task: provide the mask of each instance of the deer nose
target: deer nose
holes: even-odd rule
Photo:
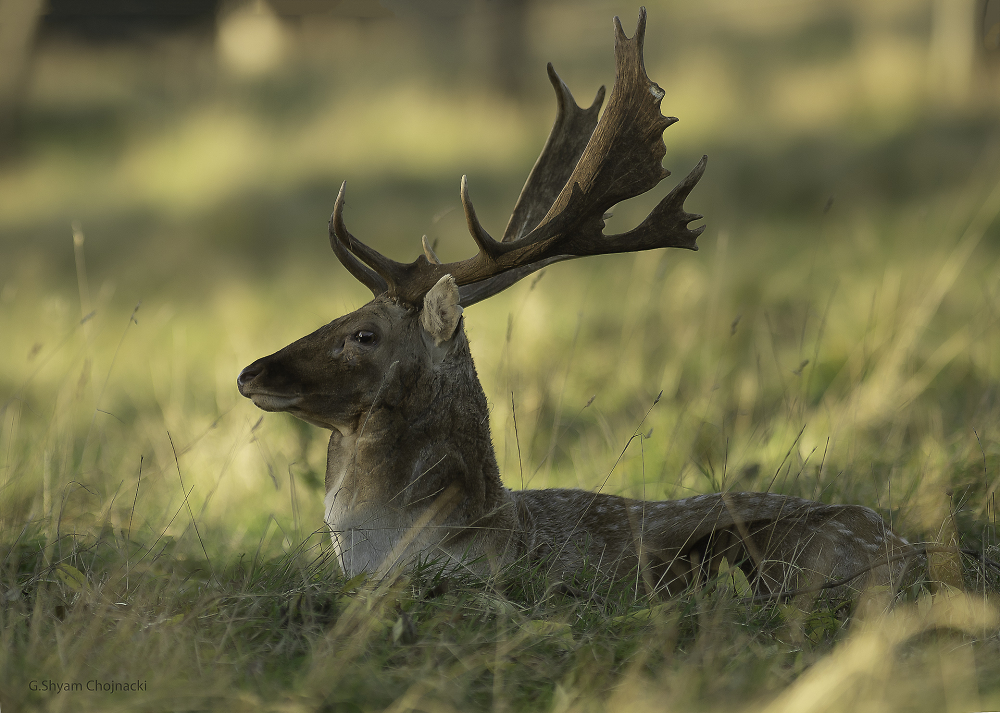
[[[261,361],[257,361],[242,370],[237,379],[237,384],[240,391],[243,392],[245,387],[257,377],[264,372],[265,368]]]

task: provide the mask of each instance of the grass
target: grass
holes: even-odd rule
[[[509,571],[488,582],[435,579],[433,565],[390,582],[344,581],[321,528],[325,434],[284,415],[263,415],[237,394],[233,380],[243,366],[363,303],[366,291],[334,263],[322,232],[340,179],[350,178],[347,224],[373,246],[398,258],[414,255],[421,231],[436,239],[443,259],[463,258],[471,245],[457,207],[457,178],[467,171],[479,214],[490,229],[503,224],[551,116],[548,94],[507,101],[434,64],[440,60],[403,27],[327,26],[336,43],[302,41],[301,54],[273,76],[243,81],[212,72],[211,49],[184,37],[153,49],[50,45],[39,61],[18,154],[0,169],[0,598],[0,706],[5,710],[434,710],[984,710],[1000,708],[998,578],[972,557],[943,556],[889,603],[878,594],[854,608],[827,601],[765,605],[742,600],[740,580],[727,576],[672,601],[649,601],[628,590],[569,597],[531,572]],[[772,491],[874,507],[910,541],[958,543],[998,560],[995,497],[1000,467],[1000,348],[995,107],[976,95],[958,107],[942,106],[921,80],[924,9],[881,23],[831,2],[797,10],[762,1],[748,17],[719,2],[692,9],[650,6],[650,26],[670,20],[647,48],[647,65],[681,115],[666,163],[678,177],[705,151],[712,161],[689,206],[709,216],[700,252],[608,257],[560,265],[468,311],[467,328],[487,397],[502,474],[510,487],[569,486],[655,499],[731,489]],[[596,4],[573,12],[553,2],[535,8],[536,36],[581,99],[608,78],[608,18],[627,9]],[[144,682],[131,693],[33,690],[33,683]],[[616,208],[613,231],[638,223],[654,197]],[[386,143],[378,140],[400,114],[412,120]],[[76,252],[70,224],[81,221]]]
[[[965,559],[961,594],[933,593],[924,579],[888,608],[845,615],[838,607],[749,606],[726,582],[666,603],[627,596],[602,602],[559,595],[525,573],[505,573],[508,584],[459,582],[440,592],[429,572],[391,583],[345,582],[333,566],[320,525],[323,435],[284,417],[261,417],[230,392],[240,364],[223,324],[251,339],[325,291],[322,281],[285,275],[264,289],[223,291],[209,304],[102,308],[84,324],[52,297],[6,313],[5,334],[20,335],[14,354],[29,355],[46,319],[61,326],[53,343],[22,362],[21,385],[4,407],[4,592],[3,703],[18,709],[246,710],[643,710],[669,703],[683,709],[844,709],[861,703],[890,708],[996,707],[996,578]],[[910,539],[947,542],[954,526],[963,544],[996,556],[993,498],[999,461],[989,324],[996,260],[981,243],[966,262],[926,239],[913,264],[859,266],[849,249],[827,258],[850,285],[819,284],[803,263],[779,266],[793,278],[753,296],[763,266],[780,257],[708,243],[700,255],[620,260],[612,268],[569,265],[469,314],[470,334],[494,409],[494,431],[511,486],[572,485],[661,499],[725,488],[764,489],[874,506]],[[114,695],[31,691],[31,681],[145,681],[145,691]],[[620,303],[601,304],[616,283],[634,286]],[[559,319],[557,294],[572,296],[569,319]],[[508,392],[514,391],[519,442],[515,442]],[[281,300],[286,279],[303,291]],[[653,409],[649,382],[665,389]],[[251,316],[236,325],[226,310]]]

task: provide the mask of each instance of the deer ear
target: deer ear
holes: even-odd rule
[[[444,275],[424,297],[423,308],[420,318],[421,325],[425,331],[433,340],[435,345],[439,346],[452,338],[459,324],[463,309],[459,304],[459,291],[454,278],[450,275]]]

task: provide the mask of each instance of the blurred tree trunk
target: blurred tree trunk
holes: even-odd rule
[[[30,55],[37,25],[44,8],[44,0],[0,0],[0,157],[11,150],[15,125],[26,85]]]
[[[414,23],[416,31],[421,35],[441,77],[471,79],[476,85],[487,83],[492,91],[517,99],[525,94],[528,76],[537,79],[538,67],[533,65],[528,34],[529,6],[533,0],[380,0],[381,5],[398,17]]]
[[[981,38],[980,48],[985,56],[986,62],[995,67],[1000,59],[1000,0],[978,0],[976,12],[978,21],[976,30]]]
[[[521,97],[525,90],[525,81],[528,69],[526,65],[529,58],[528,27],[528,12],[529,0],[490,0],[486,6],[488,35],[487,40],[490,50],[489,62],[491,83],[497,90],[510,97]]]
[[[968,98],[973,76],[977,43],[976,30],[979,20],[976,16],[976,0],[934,0],[933,8],[929,76],[931,87],[935,94],[950,107],[964,104]]]

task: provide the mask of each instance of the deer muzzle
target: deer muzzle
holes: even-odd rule
[[[274,392],[264,387],[261,383],[266,373],[265,359],[261,359],[243,369],[237,379],[238,389],[243,396],[251,399],[256,406],[266,411],[284,411],[294,407],[302,400],[302,396],[291,396]]]

